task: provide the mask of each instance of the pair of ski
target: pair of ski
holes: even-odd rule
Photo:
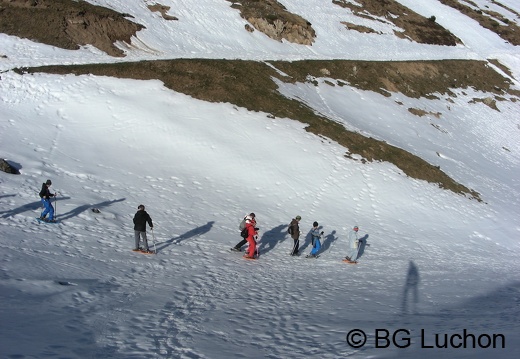
[[[144,249],[138,248],[140,249],[132,249],[133,253],[134,252],[145,254],[156,254],[156,252],[154,251],[150,251],[152,250],[145,251]]]
[[[348,264],[358,264],[358,262],[356,261],[352,261],[349,259],[346,258],[341,261]]]
[[[247,255],[243,255],[243,258],[247,260],[257,260],[259,257],[259,253],[257,248],[256,253],[256,257],[250,257],[246,254]],[[231,250],[229,251],[236,252],[241,252],[241,250],[234,247],[233,247],[229,249]]]
[[[53,224],[57,224],[59,222],[56,220],[50,221],[50,220],[39,218],[41,217],[36,217],[36,220],[41,223]]]
[[[358,262],[356,261],[352,261],[346,258],[345,258],[341,261],[349,264],[358,264]],[[315,255],[315,256],[308,254],[310,255],[306,255],[305,258],[314,259],[319,258],[319,255]]]
[[[305,258],[312,259],[314,259],[319,258],[320,254],[316,255],[309,254],[305,256]],[[292,252],[288,254],[291,256],[294,257],[299,257],[301,254],[299,252],[294,254]]]

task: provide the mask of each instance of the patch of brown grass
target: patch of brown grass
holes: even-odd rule
[[[348,148],[348,157],[358,153],[367,161],[386,161],[394,164],[408,176],[438,184],[443,188],[478,199],[478,193],[454,181],[439,168],[410,153],[381,141],[346,130],[343,125],[317,114],[304,103],[282,96],[278,91],[273,78],[288,82],[307,82],[326,73],[339,85],[347,83],[362,89],[383,93],[397,90],[410,97],[426,97],[434,93],[451,93],[451,88],[473,87],[488,92],[502,95],[519,96],[511,87],[511,82],[488,67],[486,62],[476,61],[377,62],[312,60],[292,62],[272,61],[272,65],[289,76],[282,76],[271,67],[261,62],[238,60],[180,59],[179,60],[147,61],[128,63],[73,66],[51,66],[16,70],[20,73],[43,72],[61,74],[88,74],[145,80],[156,79],[163,81],[166,87],[202,100],[212,102],[227,102],[254,111],[266,112],[275,117],[291,118],[308,124],[307,131],[329,138]],[[387,83],[393,84],[388,88]]]
[[[455,0],[438,0],[442,3],[453,8],[458,10],[462,13],[478,22],[483,27],[494,32],[502,38],[514,45],[520,45],[520,27],[513,21],[512,21],[500,14],[486,9],[478,9],[478,10],[463,4],[459,1]],[[504,8],[514,13],[515,13],[518,18],[518,13],[502,5],[498,1],[493,2],[500,5]],[[478,5],[474,4],[472,5],[478,8]],[[502,22],[504,24],[500,24],[498,21]]]
[[[510,77],[513,78],[514,78],[513,74],[510,69],[506,66],[504,65],[496,59],[489,59],[488,61],[492,64],[496,66]]]
[[[431,18],[426,18],[416,13],[410,9],[393,0],[356,0],[356,4],[352,2],[344,0],[333,0],[332,2],[337,5],[349,9],[358,16],[376,21],[382,21],[379,19],[384,18],[388,23],[392,23],[403,30],[403,32],[395,32],[396,36],[403,38],[408,38],[419,43],[438,45],[454,46],[461,41],[449,31],[438,24]]]
[[[428,115],[435,116],[433,117],[440,118],[442,114],[438,112],[429,112],[421,109],[413,108],[409,108],[408,111],[413,114],[417,116],[422,117]]]
[[[348,29],[357,31],[361,33],[378,33],[373,29],[368,27],[347,22],[340,22]]]
[[[168,20],[178,20],[178,18],[174,16],[168,15],[168,12],[171,8],[168,6],[163,5],[159,4],[154,4],[152,5],[148,5],[148,9],[153,12],[159,12],[163,18],[163,19]]]

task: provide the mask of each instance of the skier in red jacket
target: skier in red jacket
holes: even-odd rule
[[[246,227],[248,231],[248,236],[246,239],[249,245],[248,250],[245,256],[243,257],[250,259],[255,259],[257,233],[256,222],[254,218],[250,216],[246,216]]]

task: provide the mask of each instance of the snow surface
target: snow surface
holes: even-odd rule
[[[344,158],[347,149],[305,131],[305,124],[287,119],[274,119],[227,104],[206,103],[165,88],[160,81],[138,81],[92,76],[34,74],[21,76],[7,70],[19,66],[175,58],[314,59],[337,58],[375,60],[428,59],[498,59],[520,76],[520,51],[456,11],[433,0],[398,1],[448,28],[466,44],[451,48],[418,44],[392,36],[349,33],[339,21],[362,21],[329,1],[281,1],[287,9],[308,19],[319,34],[313,47],[276,42],[257,32],[245,32],[245,22],[227,1],[162,1],[180,21],[167,21],[145,8],[151,1],[98,0],[90,2],[133,15],[146,29],[138,33],[124,59],[114,59],[92,47],[68,51],[0,34],[0,99],[0,155],[21,168],[19,177],[0,172],[0,301],[0,358],[389,358],[393,357],[516,358],[520,356],[520,218],[519,214],[520,112],[519,102],[498,101],[499,112],[469,100],[486,95],[470,89],[458,92],[452,103],[440,94],[440,100],[412,99],[397,93],[388,98],[347,86],[329,86],[330,79],[317,79],[319,86],[279,84],[281,94],[299,98],[319,112],[343,123],[346,127],[401,147],[440,167],[456,180],[481,193],[482,203],[407,177],[390,163],[368,163]],[[237,228],[243,214],[255,211],[260,229],[260,260],[246,261],[228,249],[240,240]],[[302,252],[310,252],[308,232],[316,220],[326,234],[320,259],[287,256],[293,244],[286,232],[290,219],[302,215]],[[139,203],[144,203],[156,226],[147,234],[158,250],[156,257],[133,253],[133,216]],[[40,214],[39,188],[49,177],[60,194],[55,204],[60,224],[41,224],[34,219]],[[347,233],[356,224],[365,240],[357,267],[340,262],[347,250]],[[367,343],[359,350],[348,345],[346,337],[355,328],[367,333]],[[510,18],[513,14],[487,0],[472,0]],[[410,106],[443,115],[418,117],[406,111]],[[454,348],[466,333],[482,340],[473,348],[471,336],[462,348]],[[519,13],[518,0],[499,1]],[[445,336],[455,338],[450,348],[434,348],[445,342]],[[384,342],[385,331],[396,334],[396,342]],[[491,337],[498,338],[496,348],[483,348]]]

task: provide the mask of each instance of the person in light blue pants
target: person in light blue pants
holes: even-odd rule
[[[313,224],[313,228],[311,231],[311,235],[312,243],[313,247],[310,254],[306,257],[317,257],[318,253],[321,248],[321,236],[322,236],[324,232],[323,231],[320,233],[318,228],[319,224],[315,221]]]
[[[359,230],[358,226],[354,226],[352,230],[349,234],[348,236],[349,242],[349,250],[348,255],[344,258],[348,261],[352,263],[357,263],[356,260],[358,256],[359,246],[358,230]]]

